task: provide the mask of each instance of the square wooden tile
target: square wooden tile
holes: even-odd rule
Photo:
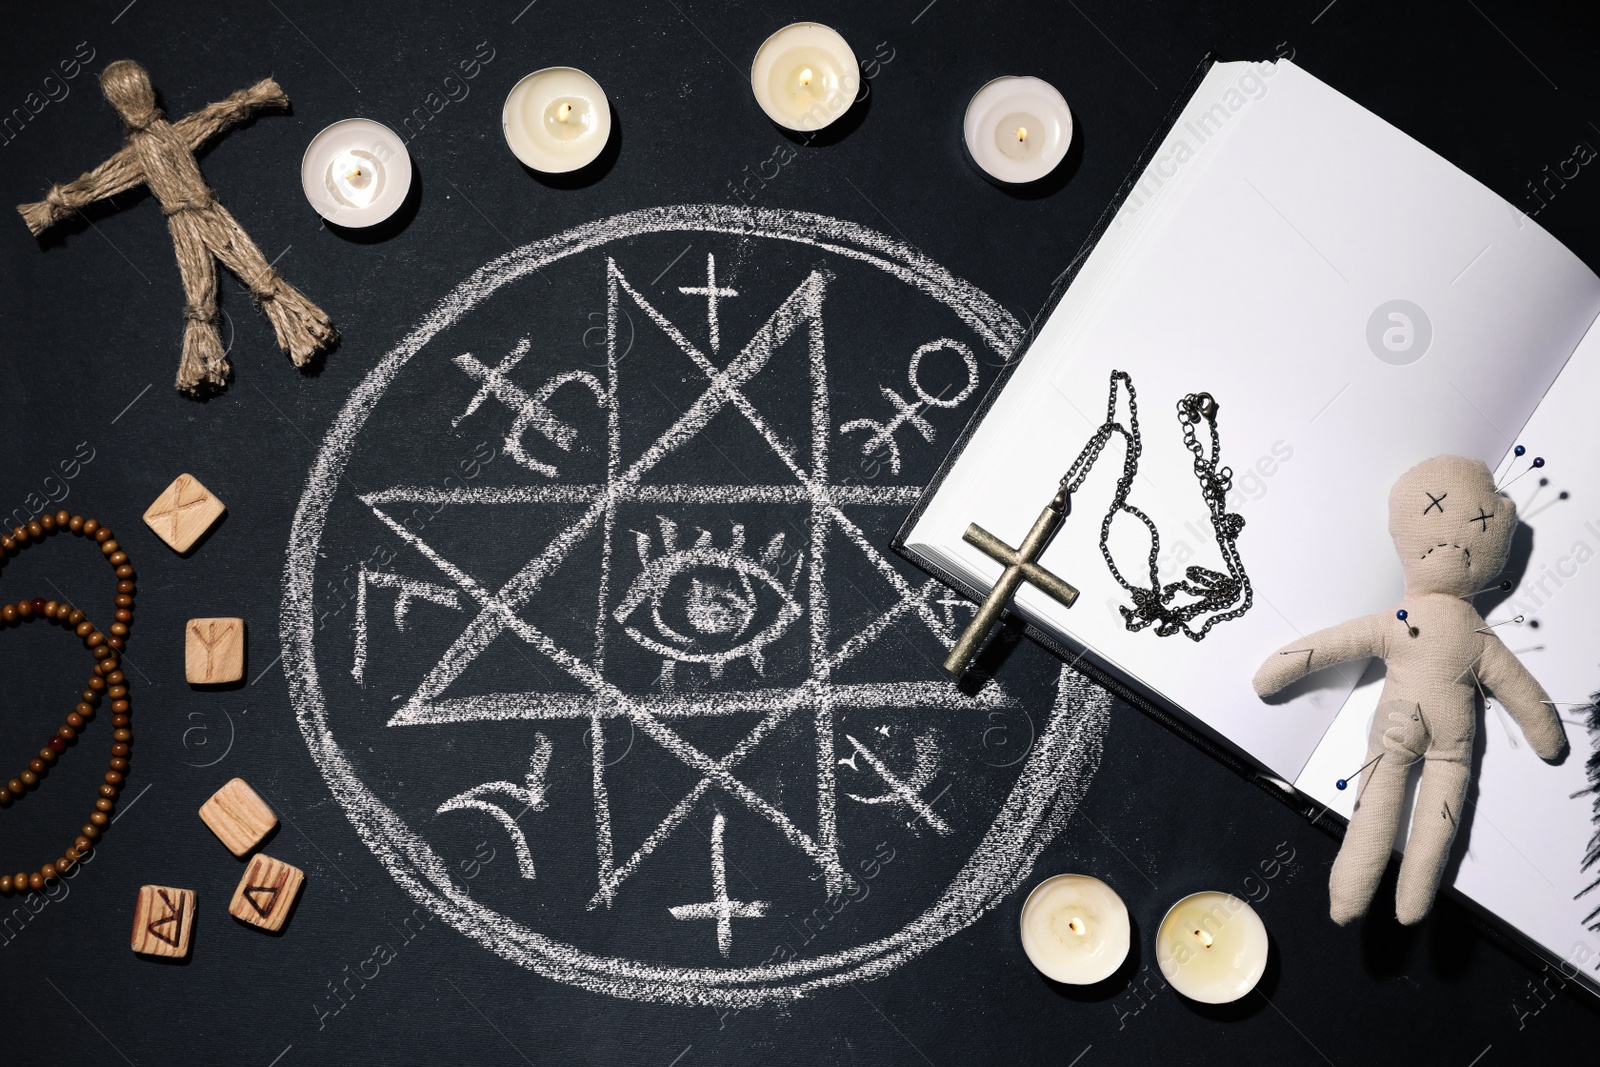
[[[191,890],[145,884],[138,891],[130,946],[135,953],[184,959],[189,953],[196,906],[196,894]]]
[[[190,474],[180,474],[160,495],[144,514],[143,520],[162,540],[179,553],[187,553],[226,511],[226,506]]]
[[[281,930],[304,883],[304,873],[299,869],[262,853],[251,858],[230,902],[229,914],[245,922],[273,932]]]
[[[276,826],[278,820],[270,808],[242,778],[233,778],[204,803],[199,810],[199,816],[235,856],[242,857],[258,845]]]
[[[187,681],[191,684],[210,684],[229,683],[241,680],[244,674],[245,636],[244,620],[239,618],[201,618],[188,620],[185,631],[185,661]]]

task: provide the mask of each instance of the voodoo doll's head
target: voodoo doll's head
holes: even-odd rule
[[[1515,503],[1496,492],[1492,473],[1482,461],[1444,454],[1424,461],[1404,473],[1395,483],[1389,496],[1389,530],[1402,563],[1407,596],[1435,593],[1463,596],[1489,585],[1505,566],[1517,520]]]
[[[129,128],[142,129],[162,114],[157,107],[155,90],[145,69],[136,62],[129,60],[119,60],[108,65],[100,76],[102,91]]]

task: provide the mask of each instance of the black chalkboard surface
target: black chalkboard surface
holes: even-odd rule
[[[1450,898],[1417,930],[1378,916],[1348,931],[1325,918],[1333,838],[1013,633],[986,663],[994,680],[969,692],[938,683],[938,640],[971,611],[889,553],[887,542],[1201,56],[1291,56],[1532,212],[1589,263],[1600,262],[1599,217],[1574,145],[1593,143],[1592,24],[1501,7],[1165,6],[922,3],[881,7],[566,3],[225,8],[119,0],[87,9],[13,13],[0,67],[0,184],[20,203],[109,156],[122,135],[92,76],[112,58],[139,59],[176,117],[272,74],[294,107],[230,132],[201,155],[206,179],[281,272],[333,315],[344,341],[306,372],[293,369],[241,288],[224,275],[222,308],[235,381],[204,402],[174,392],[182,293],[158,204],[130,191],[33,241],[18,221],[0,248],[3,388],[13,427],[0,504],[22,517],[63,506],[112,524],[139,571],[137,622],[127,656],[138,729],[132,771],[102,848],[47,898],[3,900],[10,1047],[71,1062],[252,1062],[805,1063],[1354,1061],[1380,1046],[1393,1057],[1461,1064],[1582,1051],[1595,1033],[1595,1008],[1562,978],[1505,949]],[[1165,907],[1201,887],[1251,899],[1273,936],[1273,960],[1258,992],[1225,1009],[1195,1006],[1165,987],[1149,946]],[[1136,948],[1121,973],[1086,990],[1050,984],[1027,965],[1015,929],[1026,885],[1066,869],[1098,875],[1128,901]],[[1010,192],[987,184],[963,156],[958,118],[971,91],[998,73],[1036,73],[1063,89],[1078,124],[1073,151],[1044,187]],[[767,32],[801,17],[837,26],[863,61],[865,96],[835,130],[807,142],[772,127],[749,94],[748,61]],[[415,169],[412,201],[376,232],[329,229],[300,195],[297,162],[314,132],[351,114],[381,120],[406,138]],[[616,115],[612,148],[592,171],[558,181],[523,169],[497,128],[503,95],[523,73],[554,63],[584,67],[605,86]],[[265,851],[306,871],[306,888],[282,934],[262,934],[225,914],[242,869],[194,813],[233,776],[246,778],[280,815]],[[66,711],[90,660],[63,633],[35,625],[0,632],[6,707],[0,742],[18,763]],[[38,868],[87,811],[106,725],[96,722],[36,794],[2,812],[0,869]],[[104,614],[109,574],[82,542],[61,537],[5,563],[0,596],[64,598]],[[163,964],[128,951],[134,896],[143,883],[192,888],[200,901],[191,958]],[[227,518],[186,558],[164,547],[138,517],[177,473],[193,473],[229,505]],[[185,619],[242,616],[250,634],[243,682],[200,690],[182,680]]]

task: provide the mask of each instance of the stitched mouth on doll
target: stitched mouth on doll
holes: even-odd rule
[[[1444,548],[1454,548],[1459,550],[1463,555],[1463,567],[1470,570],[1471,562],[1471,557],[1470,548],[1452,543],[1439,543],[1422,555],[1421,559],[1426,559],[1434,553],[1437,549]]]

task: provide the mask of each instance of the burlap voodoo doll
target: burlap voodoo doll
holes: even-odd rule
[[[1330,913],[1342,925],[1365,915],[1385,869],[1399,823],[1410,768],[1423,763],[1413,819],[1396,888],[1396,916],[1402,924],[1416,924],[1429,912],[1459,824],[1471,774],[1480,685],[1505,707],[1537,755],[1548,761],[1561,757],[1567,741],[1547,693],[1474,609],[1472,595],[1489,587],[1505,565],[1518,519],[1513,501],[1497,492],[1491,472],[1482,461],[1447,455],[1426,460],[1399,477],[1389,496],[1389,531],[1401,560],[1406,594],[1400,605],[1302,637],[1267,659],[1253,679],[1257,693],[1267,697],[1305,675],[1342,662],[1368,657],[1382,658],[1388,671],[1369,737],[1366,767],[1360,772],[1355,810],[1330,878]]]
[[[262,110],[287,108],[289,99],[270,77],[170,124],[164,117],[146,71],[135,62],[123,60],[110,64],[99,76],[103,93],[121,117],[126,129],[126,144],[102,164],[72,182],[53,186],[41,202],[19,205],[19,210],[34,236],[88,204],[145,184],[161,205],[172,237],[185,291],[185,330],[176,384],[181,391],[198,392],[205,386],[224,386],[230,369],[217,327],[217,259],[243,282],[272,322],[279,344],[299,366],[337,341],[337,333],[325,313],[282,278],[205,183],[195,157],[196,150],[234,123],[247,120]]]

